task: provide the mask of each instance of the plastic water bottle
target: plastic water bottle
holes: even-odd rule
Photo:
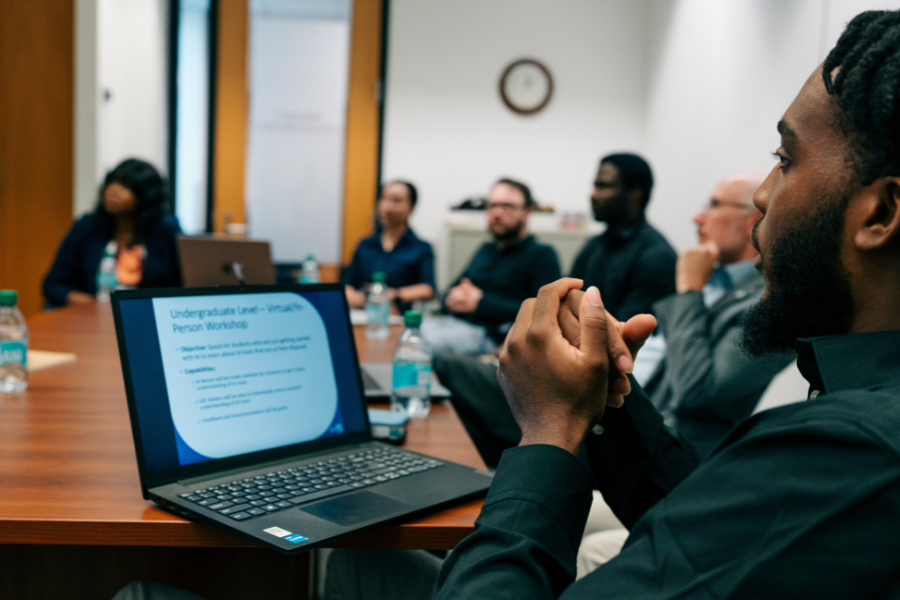
[[[370,339],[383,340],[389,338],[389,329],[388,322],[390,311],[390,302],[387,291],[385,272],[375,272],[366,300],[366,310],[368,318],[366,330],[366,337]]]
[[[406,328],[399,341],[393,359],[391,408],[395,411],[406,413],[410,418],[426,418],[431,408],[430,387],[432,376],[432,353],[421,332],[422,313],[407,310],[404,317]]]
[[[115,272],[116,268],[116,261],[117,245],[114,240],[108,243],[104,250],[104,254],[101,260],[97,276],[97,291],[96,296],[98,301],[103,302],[109,302],[112,291],[116,289],[117,285],[117,281]]]
[[[302,264],[302,270],[299,283],[308,284],[314,284],[319,283],[319,270],[318,265],[313,254],[309,254],[306,259]]]
[[[28,328],[22,315],[17,306],[17,291],[3,290],[0,294],[0,392],[18,392],[26,389],[28,377],[27,364]]]

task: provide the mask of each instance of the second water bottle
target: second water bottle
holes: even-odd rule
[[[366,301],[366,309],[368,320],[366,330],[366,338],[371,339],[383,340],[389,338],[389,328],[390,302],[387,289],[385,272],[374,272],[373,281],[369,289]]]

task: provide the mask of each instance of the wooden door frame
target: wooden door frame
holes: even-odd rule
[[[371,234],[380,170],[382,140],[383,102],[387,0],[353,0],[345,147],[341,259],[343,264],[348,264],[360,239]],[[244,188],[249,101],[247,80],[248,0],[218,0],[218,42],[216,46],[215,125],[212,132],[213,141],[213,231],[224,231],[225,214],[230,213],[232,222],[245,222]],[[323,265],[323,279],[336,279],[341,265]]]

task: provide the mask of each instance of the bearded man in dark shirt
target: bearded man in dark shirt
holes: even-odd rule
[[[500,382],[523,433],[521,445],[505,452],[473,533],[456,547],[444,564],[436,586],[438,600],[462,598],[827,599],[900,598],[900,340],[900,63],[900,11],[871,11],[854,17],[823,65],[815,70],[779,123],[778,163],[753,198],[763,215],[753,235],[766,285],[761,302],[745,316],[744,348],[753,355],[797,350],[799,368],[811,385],[808,401],[761,412],[736,426],[702,463],[677,433],[667,428],[638,385],[624,375],[633,368],[633,357],[656,323],[651,316],[641,314],[622,324],[609,315],[595,286],[582,293],[580,280],[565,279],[543,287],[536,300],[526,300],[501,352]],[[621,555],[575,583],[575,558],[590,505],[593,481],[631,533]],[[575,457],[583,450],[589,468]]]
[[[588,241],[575,260],[570,275],[598,288],[603,296],[607,310],[617,318],[624,321],[637,314],[650,312],[653,303],[675,292],[675,269],[677,254],[665,238],[645,220],[645,211],[650,200],[653,184],[653,176],[649,164],[640,156],[629,153],[615,153],[602,157],[594,180],[591,205],[595,220],[606,223],[606,231]]]
[[[863,13],[851,21],[832,53],[810,77],[779,123],[778,163],[753,197],[763,216],[753,233],[766,286],[762,299],[746,316],[743,346],[752,356],[797,350],[799,369],[811,385],[808,401],[759,413],[736,426],[703,462],[662,420],[638,386],[622,376],[633,368],[632,357],[655,323],[644,314],[620,325],[606,312],[596,287],[580,293],[582,281],[567,279],[549,285],[523,306],[501,353],[500,382],[523,433],[521,445],[505,452],[474,532],[447,558],[437,584],[437,598],[752,598],[900,598],[900,324],[900,48],[900,11]],[[574,584],[576,553],[590,504],[593,481],[630,533],[621,555]],[[583,447],[589,468],[576,458]]]

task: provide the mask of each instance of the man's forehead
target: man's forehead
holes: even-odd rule
[[[601,164],[597,173],[597,179],[602,181],[615,183],[619,178],[619,173],[618,169],[614,164],[606,162]]]
[[[498,183],[492,187],[489,194],[489,198],[497,200],[510,201],[510,200],[522,203],[524,203],[524,195],[520,190],[515,187],[505,183]]]
[[[728,201],[729,202],[739,202],[750,206],[752,202],[752,197],[753,193],[765,179],[765,174],[750,171],[731,174],[718,182],[711,195],[712,199]]]
[[[833,128],[835,104],[825,88],[822,78],[822,66],[820,65],[809,77],[779,122],[777,128],[784,142],[826,142],[828,137],[832,143],[839,133]]]
[[[744,190],[747,184],[743,182],[735,180],[723,180],[718,183],[711,194],[711,199],[720,200],[731,202],[743,202]]]
[[[383,190],[383,195],[389,195],[405,197],[408,195],[408,190],[405,184],[394,182],[386,185]]]

